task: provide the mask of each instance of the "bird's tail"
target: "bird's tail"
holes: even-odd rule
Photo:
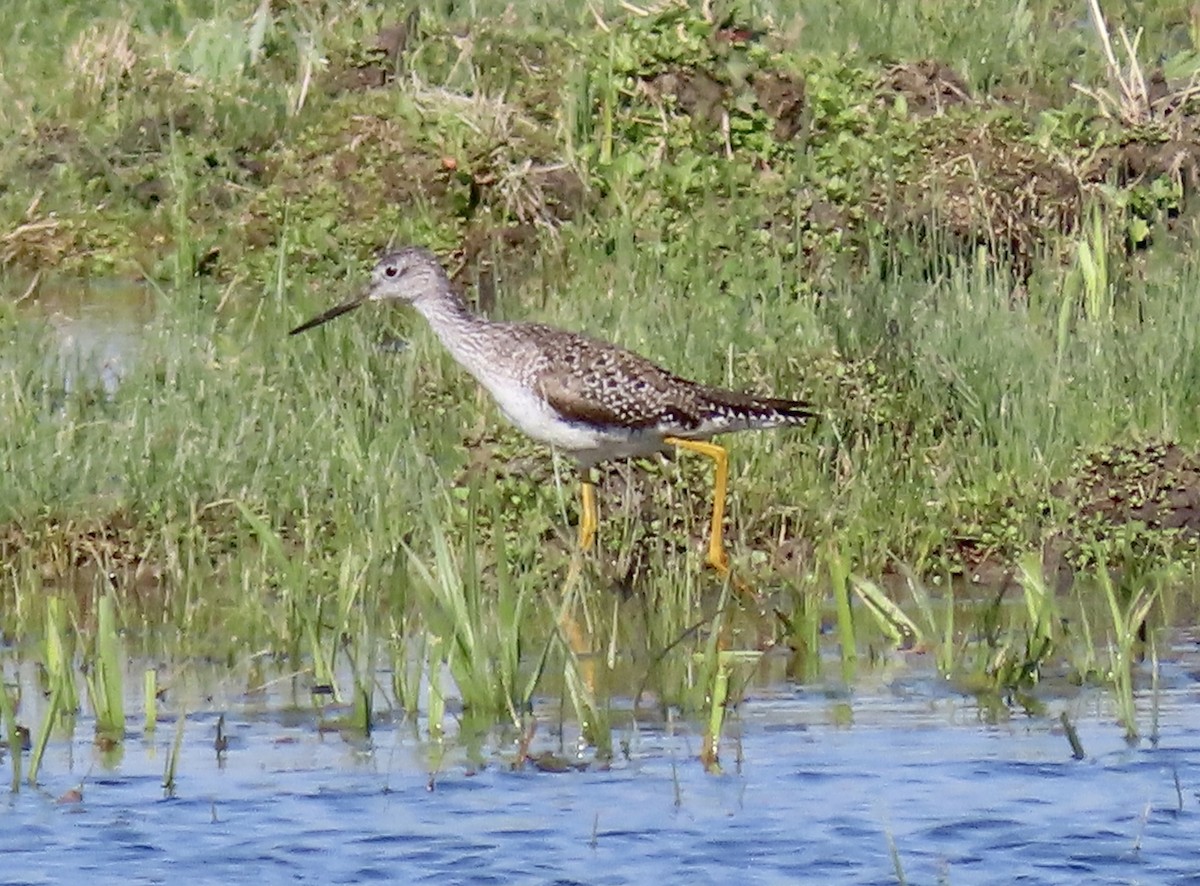
[[[756,396],[729,391],[710,392],[714,412],[709,418],[712,422],[726,424],[725,430],[762,429],[799,425],[818,416],[818,412],[808,402],[781,398]]]

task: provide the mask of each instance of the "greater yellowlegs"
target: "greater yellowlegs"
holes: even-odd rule
[[[290,331],[293,335],[318,326],[367,302],[396,301],[411,303],[425,318],[454,359],[488,390],[506,417],[527,435],[571,455],[580,467],[582,508],[578,539],[580,550],[590,549],[598,526],[592,468],[604,461],[669,451],[672,446],[700,454],[714,461],[716,473],[706,562],[724,578],[730,571],[723,543],[723,525],[728,476],[727,451],[709,438],[724,432],[796,425],[813,416],[812,408],[803,401],[749,395],[702,385],[673,374],[637,354],[602,341],[546,325],[522,322],[495,322],[472,313],[452,287],[445,270],[434,254],[422,247],[405,247],[387,254],[374,267],[369,288]]]

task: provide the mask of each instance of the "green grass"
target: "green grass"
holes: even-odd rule
[[[0,719],[4,734],[6,753],[10,760],[10,790],[15,793],[19,788],[21,780],[22,743],[14,698],[16,687],[12,687],[5,681],[0,678]]]
[[[0,521],[21,531],[26,549],[49,553],[69,545],[84,526],[110,530],[96,542],[112,561],[133,552],[163,569],[154,624],[186,625],[177,652],[272,645],[313,663],[320,682],[332,678],[341,636],[357,637],[365,612],[410,617],[451,642],[449,663],[461,691],[468,692],[479,664],[479,697],[500,711],[529,697],[519,662],[545,642],[524,631],[550,622],[544,593],[561,582],[576,504],[570,474],[556,486],[550,455],[517,438],[422,329],[403,317],[363,314],[310,338],[286,339],[282,331],[319,302],[309,298],[300,312],[269,296],[251,321],[202,318],[188,300],[164,301],[147,335],[147,352],[112,398],[49,386],[33,319],[14,321],[4,420]],[[706,259],[683,249],[658,266],[629,251],[610,256],[580,242],[572,283],[550,290],[537,279],[501,292],[506,314],[541,318],[615,338],[697,378],[810,395],[828,414],[812,431],[732,437],[734,505],[728,543],[737,567],[781,591],[785,610],[801,606],[800,590],[762,563],[781,527],[801,538],[822,539],[835,531],[853,572],[871,574],[894,560],[935,570],[955,541],[976,525],[999,533],[986,509],[1008,496],[1033,508],[1053,481],[1068,474],[1079,449],[1134,434],[1189,439],[1196,433],[1188,386],[1197,367],[1176,345],[1199,308],[1192,270],[1142,295],[1143,321],[1112,325],[1104,341],[1083,325],[1063,352],[1055,351],[1055,311],[1012,307],[993,286],[961,277],[922,287],[901,279],[831,293],[822,301],[721,297],[697,272]],[[681,459],[678,466],[634,478],[657,529],[602,500],[601,563],[632,541],[651,545],[637,588],[673,605],[652,604],[646,631],[663,648],[699,618],[714,584],[701,575],[698,549],[708,494],[703,466]],[[906,305],[900,333],[852,352],[849,329],[900,300]],[[812,375],[834,353],[854,373],[868,359],[881,365],[869,384],[893,388],[842,399],[857,377]],[[1026,514],[1007,546],[1030,546],[1064,516]],[[406,354],[381,353],[374,344],[378,325],[403,324],[414,345]],[[552,482],[515,488],[506,478],[511,457]],[[16,581],[4,590],[7,612],[21,611]],[[473,480],[464,472],[472,457],[493,457]],[[589,594],[605,594],[604,566],[589,581]],[[1071,378],[1052,399],[1046,394],[1059,374]],[[548,540],[521,531],[529,525],[546,527]],[[494,442],[479,446],[476,428]]]
[[[835,604],[843,676],[853,678],[861,652],[896,642],[933,644],[940,671],[981,692],[1026,691],[1046,668],[1065,667],[1083,680],[1107,671],[1133,733],[1130,635],[1155,605],[1167,612],[1196,562],[1193,543],[1146,525],[1085,522],[1071,491],[1094,453],[1171,440],[1194,453],[1200,433],[1200,283],[1191,218],[1161,223],[1183,203],[1169,181],[1087,193],[1078,230],[1052,238],[1018,287],[1003,256],[902,216],[938,145],[986,133],[1069,166],[1120,135],[1083,98],[1043,83],[1102,77],[1094,32],[1053,3],[879,4],[745,4],[740,21],[773,21],[773,38],[745,50],[725,48],[694,10],[643,18],[597,4],[616,32],[600,30],[587,3],[527,5],[515,21],[497,19],[506,3],[443,4],[424,15],[392,87],[339,90],[332,77],[366,62],[381,15],[372,4],[295,4],[269,18],[260,3],[184,1],[131,16],[124,0],[111,0],[88,15],[29,0],[0,10],[0,266],[0,487],[0,625],[11,637],[42,637],[54,710],[74,711],[72,655],[95,658],[90,693],[106,734],[122,734],[124,651],[242,661],[266,651],[353,704],[347,723],[364,736],[384,707],[425,714],[431,738],[447,732],[447,694],[462,699],[462,722],[523,724],[535,695],[557,694],[599,747],[611,740],[611,696],[652,690],[659,704],[707,714],[714,762],[732,658],[775,631],[775,619],[723,602],[719,583],[700,569],[710,481],[707,466],[687,457],[605,474],[598,555],[571,562],[577,494],[572,467],[514,432],[412,315],[374,307],[294,340],[285,331],[359,284],[371,255],[387,242],[417,240],[447,253],[482,232],[523,230],[524,246],[490,242],[496,316],[541,320],[611,339],[700,381],[811,399],[823,416],[806,430],[730,437],[732,502],[727,540],[736,570],[762,589],[790,633],[793,677],[822,680],[820,621]],[[14,303],[33,283],[70,289],[76,270],[140,281],[153,308],[115,393],[84,377],[65,383],[53,315]],[[1023,90],[1024,100],[924,119],[874,92],[890,61],[943,60],[974,90]],[[651,78],[690,66],[716,72],[732,92],[728,142],[646,92]],[[1085,576],[1101,562],[1120,570],[1122,584],[1078,583],[1083,635],[1062,635],[1042,553],[1058,544]],[[744,84],[745,69],[806,77],[804,133],[785,141]],[[1022,568],[1023,607],[963,600],[937,579],[971,574],[982,562]],[[1147,24],[1146,55],[1194,51],[1184,6],[1162,3]],[[560,164],[578,178],[577,202],[529,170]],[[586,625],[593,653],[572,650],[559,634],[564,610]],[[61,642],[66,611],[88,626],[94,606],[97,629],[74,649]],[[909,594],[885,594],[878,579],[899,567],[913,576]],[[470,49],[452,37],[465,17],[479,17]],[[379,345],[391,334],[411,342],[402,353]],[[385,661],[393,672],[385,691],[375,671]]]
[[[116,745],[124,738],[126,730],[123,689],[125,661],[124,648],[116,621],[116,601],[111,591],[98,598],[95,632],[95,645],[86,675],[88,692],[95,719],[97,743],[106,746]],[[52,717],[56,706],[51,703]]]

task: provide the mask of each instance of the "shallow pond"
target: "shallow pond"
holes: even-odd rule
[[[35,787],[8,788],[11,755],[0,750],[0,884],[70,882],[274,882],[605,883],[1181,883],[1200,882],[1200,853],[1195,848],[1200,785],[1200,653],[1194,636],[1182,635],[1163,658],[1153,686],[1149,663],[1139,667],[1138,744],[1126,744],[1109,689],[1039,686],[1037,714],[980,702],[947,686],[927,656],[898,653],[847,687],[798,684],[771,678],[751,689],[728,724],[722,747],[723,775],[710,775],[700,766],[701,723],[616,717],[618,755],[610,764],[556,772],[520,760],[516,744],[493,737],[474,745],[455,737],[431,742],[426,724],[381,716],[368,740],[322,729],[319,714],[281,681],[268,693],[245,693],[220,669],[186,665],[187,691],[171,692],[155,733],[133,732],[115,751],[98,750],[86,711],[70,735],[52,738]],[[85,382],[111,393],[137,358],[149,303],[136,293],[92,311],[84,303],[46,298],[40,303],[54,337],[46,372],[63,378],[65,391]],[[577,736],[555,734],[559,704],[542,697],[533,751],[569,755]],[[24,695],[20,720],[36,730],[45,706],[31,660],[21,658],[16,671]],[[186,710],[174,792],[167,797],[162,784],[180,710]],[[1086,757],[1074,760],[1059,714],[1076,724]],[[213,746],[222,716],[229,746],[219,754]]]
[[[81,287],[77,283],[64,286],[44,285],[39,288],[37,298],[23,303],[30,314],[42,318],[47,342],[47,371],[60,379],[64,390],[68,392],[79,386],[97,386],[106,394],[112,395],[141,352],[147,332],[147,323],[154,313],[152,294],[144,287],[122,282],[110,282]]]
[[[697,761],[700,726],[642,722],[619,729],[622,752],[610,766],[553,773],[514,765],[515,747],[495,744],[470,752],[451,739],[441,746],[424,738],[424,724],[383,720],[367,741],[317,729],[317,716],[284,699],[211,688],[186,719],[174,798],[164,798],[163,771],[176,731],[168,720],[150,737],[134,733],[113,757],[96,749],[87,717],[80,716],[72,738],[51,742],[35,789],[6,792],[0,824],[0,883],[103,882],[269,882],[610,883],[898,883],[893,848],[908,883],[1194,883],[1200,876],[1200,853],[1195,848],[1200,770],[1200,698],[1193,675],[1195,643],[1185,638],[1161,667],[1157,688],[1138,694],[1142,742],[1127,746],[1105,689],[1087,689],[1044,698],[1045,717],[988,709],[946,688],[920,660],[849,692],[774,684],[751,691],[730,724],[722,748],[725,774],[708,775]],[[552,735],[558,705],[545,700],[534,749],[560,750],[572,737]],[[1063,710],[1076,723],[1087,757],[1076,761],[1057,718]],[[213,745],[222,712],[229,748],[218,756]]]

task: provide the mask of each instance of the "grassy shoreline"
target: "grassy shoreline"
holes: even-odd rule
[[[960,576],[1041,600],[1036,587],[1112,587],[1114,637],[1144,587],[1158,593],[1155,619],[1190,608],[1200,510],[1200,291],[1187,198],[1193,110],[1183,87],[1140,127],[1103,116],[1103,101],[1065,89],[1065,80],[1105,75],[1086,21],[1055,42],[1037,28],[1065,14],[1053,4],[1031,4],[1021,20],[983,3],[974,45],[951,40],[956,13],[913,4],[938,22],[925,41],[901,28],[885,62],[863,5],[844,3],[840,39],[771,8],[724,21],[675,5],[645,15],[602,8],[603,28],[583,5],[511,18],[489,8],[386,21],[370,3],[296,5],[183,3],[161,20],[117,2],[88,23],[29,0],[6,50],[0,279],[0,626],[13,638],[39,637],[48,627],[40,596],[86,574],[78,618],[115,582],[124,626],[174,625],[181,654],[266,647],[313,665],[350,654],[361,677],[378,642],[429,643],[479,705],[501,711],[573,655],[554,639],[577,504],[567,469],[510,429],[411,316],[378,311],[293,341],[285,330],[359,283],[365,260],[389,241],[431,245],[491,314],[547,321],[614,340],[698,380],[811,399],[826,416],[810,430],[732,437],[732,508],[726,536],[736,569],[759,587],[782,628],[767,629],[754,612],[720,608],[721,589],[698,569],[708,486],[706,467],[687,459],[609,469],[602,478],[600,554],[583,566],[579,597],[597,649],[672,651],[668,695],[702,692],[724,668],[715,640],[731,618],[735,647],[753,649],[767,635],[796,649],[793,673],[804,675],[831,586],[870,608],[868,580],[910,571],[927,583]],[[63,378],[52,325],[25,304],[77,274],[143,279],[154,308],[116,391]],[[1028,615],[990,633],[981,655],[948,649],[946,667],[1001,687],[1023,685],[1058,654],[1086,681],[1098,666],[1047,626],[1053,605],[1029,602]],[[1190,18],[1166,6],[1145,51],[1190,39]],[[63,58],[30,40],[31,21],[58,35]],[[999,59],[981,48],[1005,24],[1010,37]],[[871,630],[912,634],[885,611]],[[1169,137],[1184,160],[1172,171],[1159,150]],[[963,632],[930,614],[920,633]],[[616,616],[632,608],[646,614],[638,634]],[[693,651],[707,662],[699,685],[686,662]],[[861,49],[838,56],[855,21]],[[70,77],[39,78],[58,63]]]

